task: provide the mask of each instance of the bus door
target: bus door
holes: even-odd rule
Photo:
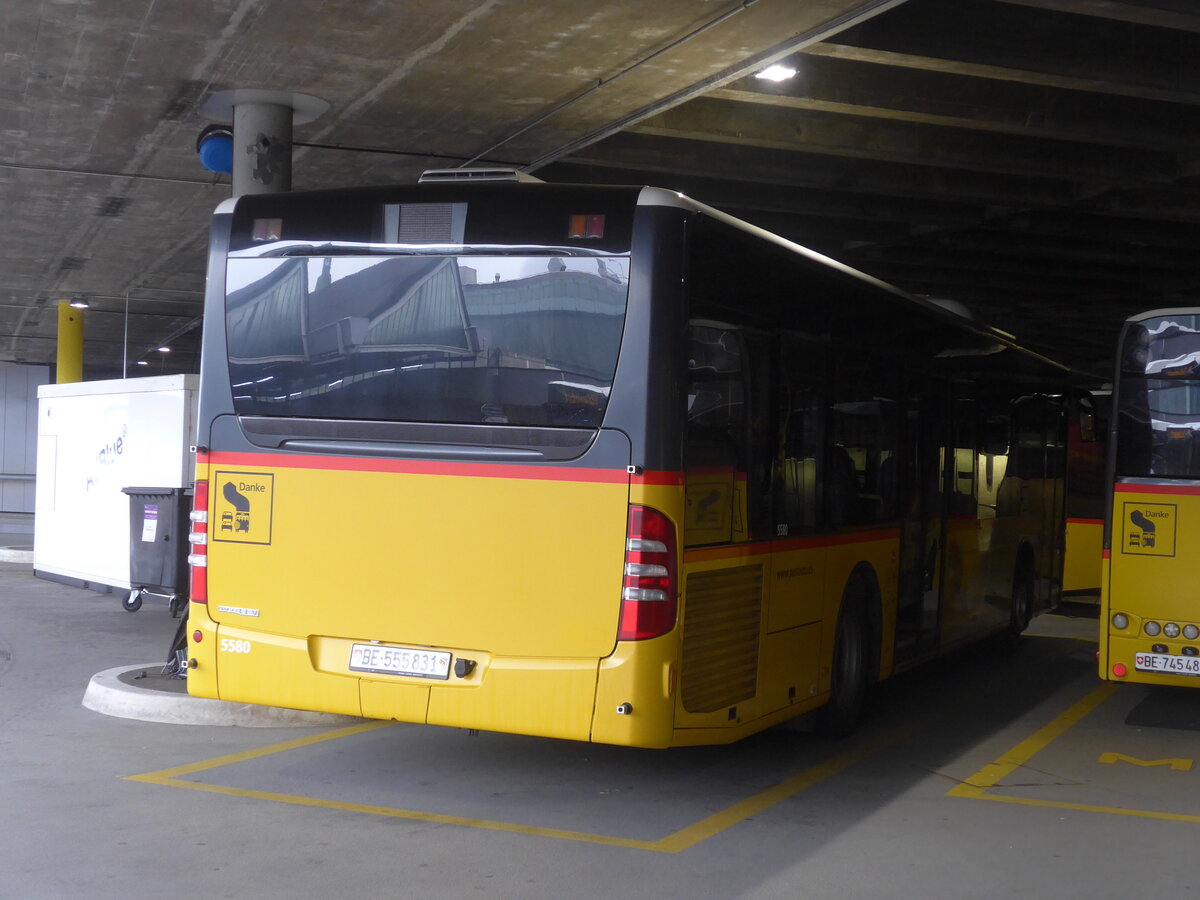
[[[1065,559],[1066,473],[1066,429],[1068,412],[1065,404],[1061,402],[1047,404],[1045,415],[1048,487],[1050,492],[1049,501],[1043,519],[1044,529],[1042,533],[1049,536],[1046,577],[1039,579],[1037,594],[1039,608],[1053,608],[1061,600],[1062,580]]]
[[[1107,430],[1107,413],[1103,406],[1109,395],[1080,390],[1071,399],[1068,418],[1065,484],[1066,496],[1066,529],[1062,586],[1064,595],[1071,594],[1073,600],[1095,601],[1099,600],[1105,495],[1104,465]]]
[[[943,549],[945,544],[946,417],[944,400],[933,384],[920,384],[910,391],[904,414],[905,432],[903,438],[907,461],[899,584],[896,645],[897,664],[914,661],[936,648],[942,598]]]
[[[1038,395],[1020,399],[1013,409],[1015,471],[1019,486],[1019,503],[1016,510],[1017,540],[1028,542],[1034,552],[1034,563],[1037,579],[1035,587],[1035,609],[1045,608],[1057,602],[1062,564],[1065,513],[1063,448],[1065,419],[1062,405],[1049,397]]]

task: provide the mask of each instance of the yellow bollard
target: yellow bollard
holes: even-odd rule
[[[84,310],[70,306],[67,301],[58,302],[57,361],[57,384],[82,382],[83,350]]]

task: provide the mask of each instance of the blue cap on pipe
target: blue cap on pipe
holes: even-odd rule
[[[197,140],[197,151],[201,164],[211,172],[223,174],[231,174],[233,157],[232,130],[228,125],[210,124],[202,130]]]

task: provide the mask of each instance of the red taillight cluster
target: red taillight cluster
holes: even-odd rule
[[[659,636],[670,631],[675,625],[677,608],[676,587],[676,540],[674,524],[660,512],[649,507],[631,506],[629,511],[623,585],[618,640],[641,640]]]
[[[193,508],[190,514],[191,530],[188,538],[191,545],[191,552],[188,557],[190,568],[190,601],[198,603],[207,603],[207,552],[208,530],[208,481],[196,481],[194,488]]]

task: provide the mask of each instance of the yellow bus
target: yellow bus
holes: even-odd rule
[[[241,197],[221,204],[212,226],[196,468],[188,686],[192,695],[404,721],[653,748],[729,742],[814,709],[824,730],[842,734],[860,718],[868,686],[905,667],[988,635],[1016,635],[1060,590],[1063,515],[1063,386],[1066,372],[1003,335],[669,190],[469,181],[461,173],[411,186]]]
[[[1186,549],[1200,547],[1200,307],[1149,311],[1126,320],[1118,348],[1108,472],[1110,495],[1105,534],[1099,668],[1102,679],[1191,687],[1200,686],[1200,608],[1192,598],[1198,562]]]

